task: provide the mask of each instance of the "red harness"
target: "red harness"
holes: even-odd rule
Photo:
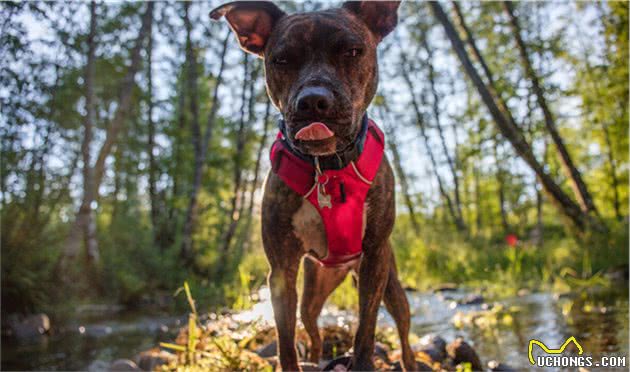
[[[357,159],[341,169],[324,170],[319,174],[311,163],[301,158],[291,151],[280,132],[272,146],[270,155],[273,171],[294,191],[309,201],[317,210],[321,217],[326,231],[328,254],[323,258],[315,257],[323,266],[330,267],[338,266],[358,258],[362,253],[362,237],[364,203],[372,182],[380,166],[384,149],[384,134],[373,121],[368,119],[368,128],[363,150]],[[326,202],[329,197],[330,203]]]

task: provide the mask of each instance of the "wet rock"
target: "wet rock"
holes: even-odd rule
[[[109,371],[110,369],[110,363],[102,360],[95,360],[87,367],[87,371],[90,372],[102,372]]]
[[[388,346],[379,342],[375,342],[375,347],[374,356],[380,359],[389,364],[390,360],[388,355],[390,350]]]
[[[448,356],[453,360],[454,364],[470,363],[473,370],[482,370],[483,368],[479,357],[473,348],[466,342],[461,337],[457,337],[454,341],[449,344],[446,348]]]
[[[517,295],[518,297],[522,297],[527,296],[530,294],[531,294],[531,290],[530,290],[527,288],[522,288],[518,290]]]
[[[627,282],[629,278],[629,270],[630,272],[629,266],[626,264],[610,268],[604,273],[604,276],[611,281],[619,283],[622,282]]]
[[[572,292],[564,292],[562,293],[554,293],[553,295],[553,299],[557,301],[557,300],[564,299],[570,299],[576,297],[576,294]]]
[[[509,372],[516,371],[513,368],[505,364],[495,360],[492,360],[488,362],[488,366],[489,370],[494,372],[495,371],[499,372],[500,371]]]
[[[111,364],[109,368],[109,371],[141,371],[141,370],[136,363],[128,359],[118,359]]]
[[[271,342],[258,348],[255,352],[257,355],[263,358],[268,358],[272,357],[277,356],[277,342],[275,340]],[[300,358],[305,358],[307,353],[307,347],[303,342],[299,341],[296,344],[297,353]]]
[[[458,305],[476,305],[484,303],[484,297],[478,294],[471,294],[458,301],[457,300]]]
[[[164,364],[168,364],[176,359],[175,355],[166,351],[162,350],[158,348],[154,348],[149,350],[142,352],[135,357],[134,359],[140,369],[147,371],[151,371],[160,366]]]
[[[433,362],[443,362],[447,355],[446,348],[446,342],[443,338],[438,335],[434,334],[427,334],[420,339],[416,344],[412,345],[412,350],[417,353],[418,352],[422,352],[429,356]]]
[[[262,346],[255,351],[256,354],[263,358],[267,358],[272,357],[277,355],[277,341],[274,341],[270,343]]]
[[[453,283],[443,283],[433,288],[433,292],[435,293],[456,291],[458,288],[457,284]]]
[[[348,355],[334,359],[326,364],[322,369],[322,371],[333,371],[338,372],[349,371],[351,367],[352,357]]]
[[[41,313],[41,314],[30,315],[20,319],[18,316],[9,316],[7,319],[7,334],[20,339],[27,339],[34,338],[49,332],[51,327],[49,317],[45,314]]]

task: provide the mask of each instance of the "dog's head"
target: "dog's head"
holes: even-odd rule
[[[293,147],[305,154],[316,156],[328,155],[341,151],[352,143],[360,130],[361,120],[377,89],[377,45],[397,24],[398,1],[348,1],[340,8],[307,13],[287,15],[271,2],[239,1],[225,4],[209,13],[214,20],[225,16],[243,49],[264,59],[265,73],[268,94],[285,119],[287,136]]]

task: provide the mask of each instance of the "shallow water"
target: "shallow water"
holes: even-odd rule
[[[451,321],[457,312],[468,313],[481,310],[483,305],[455,305],[456,301],[465,297],[468,293],[461,291],[447,292],[439,294],[414,292],[408,293],[412,314],[412,332],[419,336],[434,333],[441,336],[449,342],[459,335],[472,344],[479,354],[484,365],[491,360],[497,360],[519,369],[530,368],[527,353],[529,339],[539,339],[551,348],[559,347],[569,336],[574,336],[582,346],[586,354],[597,358],[602,355],[628,355],[628,289],[627,284],[620,287],[575,296],[558,298],[550,293],[533,293],[500,301],[504,308],[512,308],[510,323],[481,327],[472,326],[457,329]],[[2,348],[2,370],[71,370],[102,369],[115,359],[132,357],[139,352],[155,346],[158,342],[172,340],[177,328],[185,318],[162,315],[149,316],[135,313],[121,313],[102,320],[86,319],[74,321],[65,325],[54,334],[29,342],[17,342],[3,337]],[[263,289],[260,293],[261,301],[253,309],[234,316],[237,320],[246,322],[259,318],[271,322],[273,318],[267,292]],[[320,318],[320,324],[350,324],[357,320],[354,314],[327,307]],[[385,310],[381,309],[379,316],[379,326],[393,326],[393,322]]]

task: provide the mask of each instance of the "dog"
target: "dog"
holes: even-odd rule
[[[295,345],[296,312],[298,305],[296,282],[299,265],[303,257],[304,285],[300,309],[301,319],[311,342],[309,361],[319,363],[322,351],[322,340],[317,327],[317,319],[328,296],[351,271],[358,283],[359,301],[359,323],[356,331],[350,368],[354,370],[372,370],[377,313],[382,300],[395,321],[401,342],[403,365],[406,370],[414,370],[416,365],[408,340],[410,313],[406,295],[398,279],[395,260],[389,241],[395,218],[395,186],[393,172],[387,159],[382,153],[383,138],[377,127],[366,116],[366,110],[375,95],[378,77],[377,44],[397,26],[399,1],[347,1],[339,8],[289,15],[270,2],[239,1],[223,4],[209,14],[215,20],[225,16],[242,49],[263,59],[267,91],[272,102],[282,115],[281,132],[272,149],[272,168],[266,179],[262,204],[262,234],[264,249],[270,265],[269,283],[277,331],[280,365],[284,371],[300,371]],[[372,172],[367,179],[359,171],[361,161]],[[367,147],[376,160],[364,160]],[[344,241],[354,250],[346,255]],[[336,210],[348,212],[341,220]],[[365,190],[361,195],[353,189]]]

